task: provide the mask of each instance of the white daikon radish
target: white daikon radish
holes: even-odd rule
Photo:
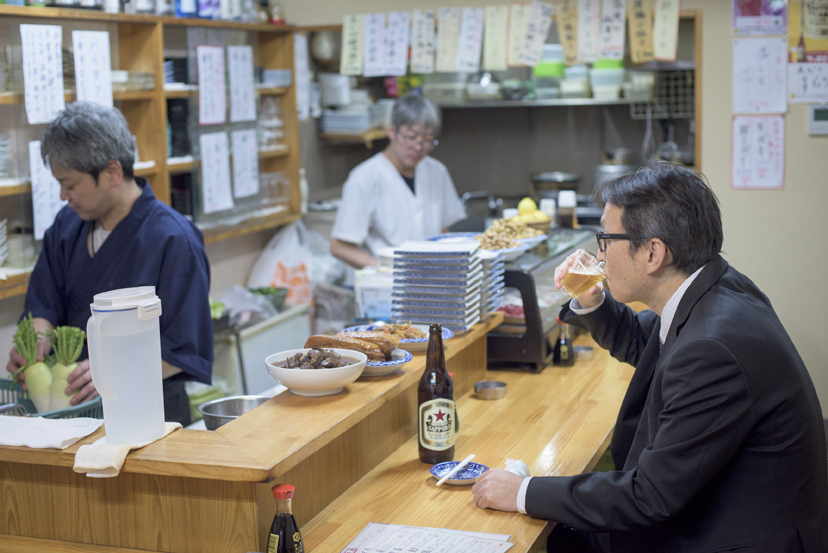
[[[68,326],[62,326],[49,333],[49,337],[57,362],[52,368],[52,376],[50,390],[50,410],[62,409],[71,407],[70,399],[75,395],[66,395],[65,390],[68,386],[68,377],[77,367],[77,360],[83,348],[85,332],[79,328]]]

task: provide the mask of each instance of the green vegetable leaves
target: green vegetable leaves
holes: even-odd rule
[[[54,331],[49,333],[49,338],[51,342],[54,353],[59,363],[68,366],[75,362],[80,355],[83,348],[84,340],[86,335],[84,331],[78,328],[69,326],[59,326]]]
[[[29,315],[21,320],[17,326],[17,332],[13,335],[13,340],[18,351],[25,360],[27,365],[34,363],[37,359],[37,348],[38,338],[43,334],[35,331],[34,327],[32,314],[30,312]]]

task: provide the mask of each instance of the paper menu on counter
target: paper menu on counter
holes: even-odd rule
[[[626,0],[603,0],[601,23],[601,58],[620,60],[624,58],[625,44]]]
[[[360,15],[349,15],[344,17],[343,21],[341,51],[340,74],[345,75],[361,75],[363,68],[363,17]]]
[[[630,55],[633,63],[643,63],[654,59],[653,48],[653,25],[652,8],[650,0],[627,0],[627,9],[628,31],[630,39]]]
[[[779,189],[784,188],[785,164],[785,117],[781,115],[735,115],[732,121],[732,173],[731,186],[736,189]]]
[[[259,192],[259,172],[257,142],[257,134],[255,129],[233,131],[231,135],[233,174],[233,194],[236,198],[240,198],[254,195]]]
[[[60,185],[51,172],[44,164],[41,156],[40,141],[32,141],[28,143],[29,151],[29,161],[31,176],[32,200],[33,204],[34,234],[35,240],[41,240],[48,229],[54,221],[56,214],[68,203],[60,200]]]
[[[581,62],[586,63],[591,63],[599,59],[601,44],[601,24],[600,11],[601,9],[600,0],[578,0],[578,57]]]
[[[428,74],[434,72],[435,36],[435,14],[434,10],[414,10],[413,15],[411,51],[411,71],[414,73],[424,73]]]
[[[199,97],[199,125],[223,124],[226,120],[226,98],[224,60],[224,52],[222,47],[215,46],[199,45],[196,50],[198,73]]]
[[[783,37],[775,38],[741,38],[733,40],[733,113],[785,113],[787,109],[787,39]]]
[[[483,69],[487,71],[507,70],[508,27],[509,19],[509,5],[500,5],[498,6],[486,6],[485,11],[485,17],[483,51]]]
[[[58,25],[40,25],[20,24],[24,83],[24,99],[26,112],[29,124],[49,123],[55,115],[65,107],[62,55],[62,27]]]
[[[508,66],[522,66],[521,57],[521,52],[523,48],[526,37],[526,32],[532,12],[532,5],[527,3],[517,3],[513,2],[510,7],[509,31],[508,62]]]
[[[253,61],[253,49],[250,45],[234,46],[227,46],[230,95],[231,104],[230,111],[230,122],[256,121],[256,108]]]
[[[577,24],[577,0],[565,0],[556,6],[556,16],[558,31],[563,51],[566,64],[570,65],[578,63]]]
[[[384,76],[386,72],[387,48],[385,27],[386,23],[386,16],[384,12],[365,14],[363,17],[363,47],[364,53],[363,72],[363,76],[368,77]]]
[[[395,553],[402,551],[409,553],[502,553],[509,550],[514,544],[506,541],[511,536],[433,528],[374,523],[367,525],[354,540],[352,540],[340,553]]]
[[[201,162],[202,198],[202,209],[204,214],[209,214],[215,212],[233,208],[234,204],[231,189],[231,181],[229,160],[228,137],[226,132],[200,134],[199,138]]]
[[[656,0],[653,28],[653,55],[656,60],[665,61],[675,61],[677,46],[680,5],[680,0]]]
[[[457,68],[460,26],[460,8],[439,8],[438,13],[437,37],[436,72],[456,72]]]
[[[74,64],[77,100],[93,102],[104,106],[113,107],[110,52],[110,39],[108,31],[85,31],[73,30],[72,35]]]
[[[457,67],[457,71],[466,72],[477,72],[480,67],[480,61],[483,39],[483,28],[485,16],[485,12],[483,8],[473,8],[463,7],[462,14],[459,37]]]
[[[519,55],[519,62],[524,65],[533,67],[541,61],[544,46],[551,24],[554,8],[553,4],[543,3],[535,1],[531,5],[531,10],[522,46]]]
[[[388,16],[387,39],[386,62],[386,74],[390,76],[405,76],[407,72],[408,56],[408,49],[410,38],[410,26],[411,14],[407,12],[389,12]]]

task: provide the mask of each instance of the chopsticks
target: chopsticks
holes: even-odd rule
[[[468,456],[451,470],[451,471],[441,478],[436,484],[438,486],[442,485],[444,482],[459,472],[466,467],[469,463],[475,456],[475,453]]]

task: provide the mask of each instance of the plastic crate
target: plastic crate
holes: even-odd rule
[[[12,381],[8,379],[0,379],[0,404],[17,403],[21,403],[26,409],[27,413],[45,418],[54,419],[60,419],[84,417],[88,418],[103,419],[103,414],[102,401],[100,397],[81,404],[67,408],[50,411],[43,413],[37,413],[33,402],[27,398],[28,394],[22,390],[19,386],[15,385],[14,389],[10,389]]]

